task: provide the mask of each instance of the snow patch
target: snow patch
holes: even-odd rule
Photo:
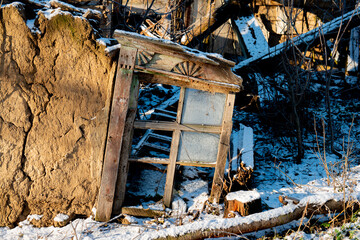
[[[56,215],[54,219],[55,222],[64,222],[69,219],[69,216],[65,214],[60,213]]]
[[[42,215],[32,214],[34,215],[28,215],[27,218],[28,221],[36,220],[37,221],[42,220],[40,219],[44,216]]]
[[[247,203],[253,201],[257,199],[260,199],[260,194],[256,190],[246,191],[242,191],[242,190],[240,191],[232,192],[228,194],[227,194],[226,198],[228,201],[237,200],[243,203]]]
[[[49,20],[50,20],[54,17],[58,15],[73,15],[69,12],[63,11],[59,8],[55,9],[40,10],[38,13],[38,14],[42,14],[41,13]]]

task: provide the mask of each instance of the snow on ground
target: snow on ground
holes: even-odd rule
[[[59,228],[54,227],[36,228],[29,223],[32,218],[41,216],[30,216],[16,227],[12,229],[4,227],[0,229],[0,239],[81,239],[85,240],[126,239],[153,239],[157,237],[170,235],[174,236],[200,229],[210,229],[233,226],[237,224],[253,222],[293,211],[296,205],[282,206],[278,199],[279,195],[284,195],[302,200],[298,203],[305,206],[308,202],[315,203],[323,203],[330,199],[343,200],[341,173],[340,169],[334,169],[333,175],[339,178],[336,183],[330,178],[330,185],[326,181],[327,177],[323,164],[317,155],[316,144],[308,150],[300,164],[296,164],[291,161],[291,153],[277,144],[269,140],[268,133],[262,129],[259,123],[253,118],[256,159],[254,169],[254,180],[252,186],[261,196],[263,212],[244,217],[238,216],[231,219],[223,219],[224,207],[222,203],[215,211],[201,212],[209,195],[209,181],[212,177],[211,172],[206,168],[183,167],[181,171],[182,176],[178,181],[174,194],[173,211],[166,209],[167,217],[163,219],[157,219],[134,217],[128,217],[130,225],[121,224],[116,221],[109,223],[102,223],[94,221],[92,216],[86,219],[76,219],[66,226]],[[136,201],[131,199],[137,207],[162,209],[162,205],[157,198],[163,194],[163,188],[165,184],[165,176],[160,170],[144,169],[128,187],[129,191]],[[139,92],[143,97],[140,102],[145,113],[160,103],[161,97],[169,98],[172,94],[177,93],[177,89],[164,87],[160,85],[147,85]],[[300,231],[287,237],[289,239],[299,238],[308,239],[331,239],[335,236],[350,234],[355,237],[360,235],[356,227],[360,225],[358,220],[342,227],[351,230],[350,233],[345,233],[344,229],[332,228],[327,232],[316,234],[310,234]],[[360,167],[354,167],[359,162],[351,161],[352,167],[345,176],[347,178],[346,187],[348,191],[347,195],[359,198],[360,188]],[[243,236],[249,238],[258,238],[273,231],[279,232],[291,228],[297,228],[301,221],[294,221],[288,224],[272,229],[264,230]],[[330,154],[326,157],[328,166],[336,166],[342,160]],[[234,112],[234,128],[239,128],[238,122],[250,116]],[[350,125],[346,124],[342,128],[342,133],[346,136],[350,129]],[[159,96],[152,95],[146,88],[156,88]],[[352,127],[356,137],[359,131],[356,127]],[[354,146],[360,145],[356,141]],[[266,157],[269,153],[273,157]]]

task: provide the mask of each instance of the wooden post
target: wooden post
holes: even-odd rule
[[[121,47],[119,56],[118,69],[114,86],[111,110],[110,115],[108,133],[104,161],[103,169],[99,194],[96,218],[97,221],[106,221],[110,220],[112,211],[116,185],[121,147],[123,139],[126,118],[129,104],[129,98],[137,49]]]
[[[347,60],[347,66],[346,68],[347,74],[352,73],[356,73],[358,72],[359,58],[359,37],[360,27],[356,27],[351,30],[351,34],[349,44],[349,54]]]
[[[134,76],[132,82],[130,93],[129,106],[125,124],[123,142],[120,155],[120,161],[118,171],[118,179],[117,177],[115,196],[113,210],[113,214],[120,214],[121,208],[125,197],[127,177],[128,175],[128,166],[129,156],[131,151],[131,147],[133,134],[133,126],[136,114],[137,108],[138,99],[139,91],[139,81],[137,77],[138,76]]]
[[[169,163],[167,168],[167,172],[165,188],[164,193],[164,204],[166,207],[170,207],[172,199],[173,187],[175,170],[178,152],[178,148],[180,139],[181,132],[179,129],[175,129],[173,133],[171,147],[169,158]],[[183,107],[184,98],[185,94],[185,89],[186,88],[182,87],[180,93],[179,101],[178,104],[177,119],[177,123],[181,124],[181,119]]]
[[[220,135],[220,140],[218,150],[216,165],[213,181],[212,188],[210,196],[209,201],[218,203],[220,199],[221,193],[223,188],[223,184],[224,180],[223,180],[228,151],[229,149],[231,132],[232,128],[232,120],[233,110],[235,98],[235,94],[230,93],[232,94],[228,94],[224,110],[223,116],[222,127],[222,131]]]
[[[103,30],[104,36],[110,38],[112,35],[112,21],[113,5],[112,1],[106,0],[104,0],[103,3],[105,6],[105,19],[103,25]]]

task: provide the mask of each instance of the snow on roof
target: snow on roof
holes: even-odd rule
[[[171,46],[179,50],[184,52],[189,55],[196,58],[203,59],[210,63],[214,65],[219,65],[219,61],[226,64],[230,66],[234,66],[234,62],[228,60],[223,58],[221,55],[212,53],[207,53],[178,44],[169,40],[165,39],[154,38],[142,35],[137,33],[120,30],[115,30],[114,36],[115,35],[121,35],[130,37],[142,40],[146,40],[152,43],[159,44],[165,44],[169,46]]]

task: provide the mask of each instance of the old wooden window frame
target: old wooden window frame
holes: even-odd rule
[[[224,173],[232,127],[232,117],[235,97],[235,93],[240,91],[242,80],[231,72],[234,63],[213,54],[207,54],[187,48],[172,42],[149,38],[138,34],[117,30],[114,35],[121,45],[118,64],[118,69],[114,85],[107,138],[101,182],[99,191],[96,220],[101,221],[109,221],[112,213],[118,213],[124,200],[129,161],[168,164],[163,202],[168,208],[171,204],[175,170],[176,164],[192,166],[215,167],[215,170],[210,198],[210,202],[218,202],[222,191]],[[176,120],[175,122],[146,121],[134,121],[137,107],[137,101],[140,82],[168,84],[181,87]],[[217,92],[227,94],[223,113],[222,124],[218,126],[213,126],[198,124],[180,124],[183,111],[185,88],[191,88],[209,92]],[[220,134],[216,164],[189,162],[177,162],[181,131],[190,131],[202,133],[213,133]],[[132,134],[133,128],[173,131],[169,160],[151,158],[129,159],[131,150]]]

